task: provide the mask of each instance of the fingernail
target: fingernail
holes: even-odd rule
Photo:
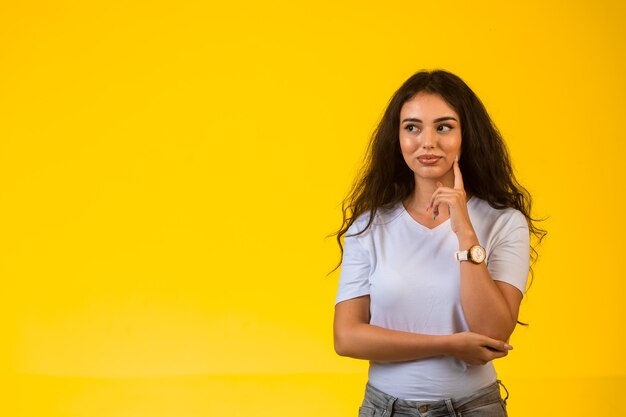
[[[513,348],[514,347],[508,344],[505,344],[504,346],[505,350],[512,350]]]

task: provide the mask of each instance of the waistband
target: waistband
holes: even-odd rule
[[[432,417],[456,415],[455,413],[462,413],[474,408],[483,406],[502,401],[505,403],[506,399],[502,400],[499,389],[500,381],[497,381],[467,396],[456,398],[433,401],[413,401],[405,400],[394,397],[375,388],[368,383],[366,386],[366,391],[365,400],[370,402],[376,406],[385,409],[391,414],[391,411],[397,412],[414,413],[414,415]]]

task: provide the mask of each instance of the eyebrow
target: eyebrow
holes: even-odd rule
[[[445,116],[433,120],[436,123],[448,120],[453,120],[458,122],[459,121],[455,118],[450,116]],[[417,118],[407,118],[403,120],[402,119],[402,123],[409,122],[414,122],[423,123],[422,120],[421,120]]]

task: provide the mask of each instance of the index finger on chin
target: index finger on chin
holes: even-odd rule
[[[459,189],[464,190],[464,186],[462,176],[459,165],[459,164],[458,160],[459,159],[458,155],[454,162],[453,166],[454,178],[454,189]]]

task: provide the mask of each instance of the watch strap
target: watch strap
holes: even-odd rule
[[[466,250],[462,251],[456,251],[455,254],[455,259],[458,261],[467,261],[469,258],[469,250]]]

